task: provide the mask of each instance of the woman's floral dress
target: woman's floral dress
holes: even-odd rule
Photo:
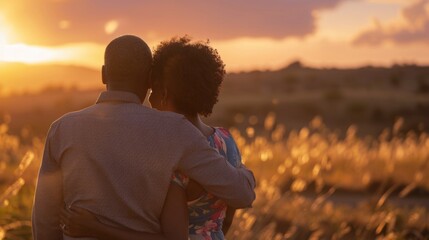
[[[226,203],[218,198],[209,193],[202,194],[202,196],[195,200],[188,202],[189,220],[189,236],[191,240],[224,240],[224,235],[222,231],[222,226],[227,208]],[[209,144],[228,160],[228,162],[237,168],[241,163],[241,155],[232,136],[229,131],[223,128],[215,128],[214,133],[208,137]],[[173,181],[183,187],[186,188],[189,182],[189,178],[177,172],[173,177]]]

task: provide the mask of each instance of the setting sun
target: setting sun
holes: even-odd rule
[[[4,57],[4,50],[5,46],[7,43],[7,39],[5,34],[1,32],[0,33],[0,61],[2,61]]]
[[[61,53],[51,49],[42,47],[29,46],[24,44],[13,44],[9,45],[4,45],[3,49],[3,53],[1,59],[2,61],[11,62],[34,63],[38,63],[61,59],[60,58]]]
[[[2,15],[0,15],[0,61],[4,60],[3,59],[4,53],[4,49],[8,41],[8,38],[7,29],[6,29]]]
[[[12,44],[9,43],[7,34],[3,32],[0,32],[0,61],[7,62],[37,63],[61,59],[61,53],[47,47],[30,46],[22,43]]]
[[[63,52],[49,47],[33,46],[27,44],[21,43],[11,43],[11,36],[13,31],[5,26],[9,26],[0,18],[0,36],[0,62],[10,62],[33,63],[39,63],[53,61],[60,61],[65,57]]]

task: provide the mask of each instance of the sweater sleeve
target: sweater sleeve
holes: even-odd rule
[[[255,179],[252,172],[242,165],[237,168],[233,166],[215,150],[211,147],[205,137],[193,126],[184,124],[179,132],[184,138],[182,142],[185,146],[185,150],[179,162],[178,169],[191,178],[203,186],[205,190],[222,199],[229,205],[235,208],[243,208],[250,207],[255,198]]]
[[[60,167],[53,153],[55,148],[55,143],[54,138],[56,125],[53,125],[49,130],[45,145],[41,166],[38,177],[32,215],[32,221],[33,237],[35,240],[54,239],[62,239],[63,235],[59,225],[59,218],[61,209],[64,205],[62,183],[62,175]]]

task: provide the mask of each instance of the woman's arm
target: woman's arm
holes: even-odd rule
[[[132,231],[124,229],[110,227],[103,224],[97,219],[95,215],[84,209],[73,207],[69,210],[63,210],[61,217],[61,224],[65,225],[63,232],[67,235],[73,237],[93,237],[108,240],[123,240],[121,239],[138,240],[144,239],[151,240],[182,240],[188,240],[188,214],[185,190],[176,184],[172,183],[169,188],[161,216],[161,221],[162,233],[156,234]]]
[[[232,224],[234,215],[236,210],[236,209],[229,206],[228,205],[227,209],[223,223],[222,228],[222,232],[226,235]]]

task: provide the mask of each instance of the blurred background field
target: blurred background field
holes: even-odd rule
[[[429,67],[413,65],[395,65],[391,67],[364,67],[355,69],[313,68],[305,66],[299,62],[294,62],[285,68],[275,71],[260,71],[229,73],[224,83],[220,99],[213,114],[207,120],[210,124],[229,127],[239,146],[246,165],[253,170],[258,181],[257,199],[252,209],[239,210],[227,239],[429,239],[429,111]],[[18,90],[0,98],[0,232],[0,239],[31,239],[30,217],[35,183],[46,132],[51,122],[66,112],[92,105],[102,89],[97,71],[72,67],[43,66],[46,84],[33,91]],[[79,76],[74,85],[62,86],[55,75],[59,68],[62,76]],[[7,75],[15,81],[31,81],[30,72],[15,71]]]

